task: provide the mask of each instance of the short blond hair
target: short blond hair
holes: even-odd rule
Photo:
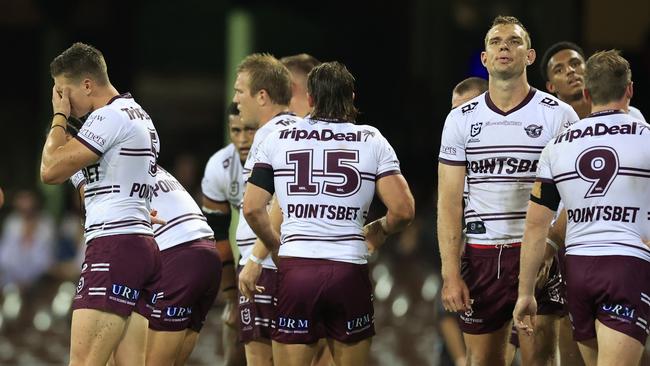
[[[513,16],[507,16],[499,15],[495,17],[490,28],[486,34],[484,41],[486,47],[487,46],[488,40],[488,34],[491,29],[498,25],[516,25],[522,28],[525,33],[524,40],[526,42],[528,49],[532,48],[532,44],[530,36],[528,31],[523,24],[519,19]]]
[[[624,95],[627,87],[631,82],[631,71],[629,62],[620,55],[620,51],[617,50],[599,51],[593,55],[586,61],[585,82],[585,88],[589,93],[593,104],[601,105],[620,100]]]
[[[278,60],[272,55],[265,53],[258,53],[247,56],[238,66],[237,73],[247,72],[249,76],[249,87],[251,95],[255,94],[261,90],[266,90],[272,102],[281,105],[289,105],[292,96],[291,81],[291,77],[288,69]]]

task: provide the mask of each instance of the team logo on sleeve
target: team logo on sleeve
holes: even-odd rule
[[[479,122],[471,125],[471,132],[470,130],[471,137],[475,137],[480,134],[483,122]]]
[[[555,100],[551,98],[547,97],[544,97],[539,103],[550,107],[555,107],[559,105],[559,103]]]
[[[536,138],[540,137],[543,129],[543,126],[534,124],[531,124],[524,128],[525,131],[528,136],[532,138]]]
[[[461,107],[461,111],[463,115],[474,110],[478,104],[478,102],[474,102],[470,103]]]

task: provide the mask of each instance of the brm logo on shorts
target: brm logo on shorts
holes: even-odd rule
[[[478,102],[473,102],[471,103],[470,103],[461,107],[461,111],[463,115],[467,113],[469,113],[475,110],[475,109],[478,104]]]
[[[540,137],[543,129],[543,126],[534,124],[531,124],[524,128],[525,131],[528,136],[532,138],[536,138]]]
[[[555,100],[551,98],[547,97],[546,97],[540,101],[540,104],[550,107],[555,107],[559,105],[559,103]]]
[[[365,315],[346,321],[346,329],[348,334],[352,333],[356,333],[367,329],[371,326],[374,321],[370,314],[365,314]]]
[[[613,304],[601,304],[601,310],[614,317],[622,321],[627,322],[635,322],[635,309],[632,307],[627,305]]]

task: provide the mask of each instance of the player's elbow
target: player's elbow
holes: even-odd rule
[[[242,209],[243,214],[246,220],[249,224],[253,222],[257,222],[266,209],[264,206],[259,206],[253,203],[249,202],[244,202]]]
[[[396,226],[402,229],[410,225],[414,219],[415,215],[415,205],[413,197],[409,195],[408,199],[403,200],[397,205],[389,209],[391,215],[394,219],[397,224]]]
[[[45,184],[53,185],[56,184],[60,184],[64,182],[65,182],[66,178],[57,173],[54,169],[46,167],[41,167],[40,173],[41,181]]]

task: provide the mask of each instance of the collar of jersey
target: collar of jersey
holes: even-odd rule
[[[485,101],[487,106],[493,111],[501,115],[506,116],[522,108],[527,105],[536,93],[536,89],[531,86],[529,92],[526,96],[518,105],[506,112],[503,111],[496,106],[491,100],[489,95],[489,91],[485,93]]]
[[[626,112],[622,110],[618,109],[606,109],[608,110],[604,110],[597,112],[595,112],[590,114],[586,117],[585,118],[597,117],[615,114],[626,114]]]
[[[107,105],[109,105],[116,100],[120,98],[133,98],[129,91],[125,93],[115,96],[108,101]]]

